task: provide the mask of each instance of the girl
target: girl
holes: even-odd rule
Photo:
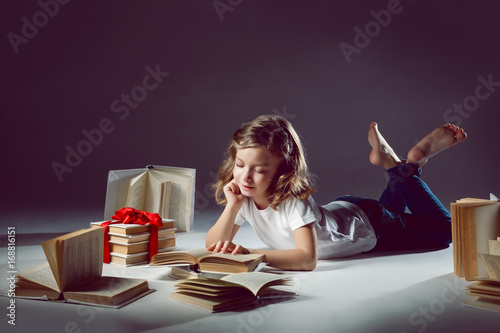
[[[432,247],[449,245],[451,241],[451,216],[420,178],[421,168],[430,157],[451,146],[466,139],[465,131],[453,125],[447,124],[433,131],[408,152],[407,161],[401,161],[379,132],[376,122],[371,124],[368,133],[368,141],[372,147],[370,163],[386,168],[389,177],[389,181],[379,200],[364,199],[350,196],[343,196],[324,206],[317,206],[311,195],[314,191],[300,139],[290,123],[282,117],[274,115],[264,115],[244,124],[234,134],[227,152],[227,158],[219,169],[219,181],[215,184],[217,201],[225,206],[223,213],[207,234],[206,241],[207,250],[222,253],[256,253],[265,254],[270,266],[290,270],[314,270],[318,260],[342,257],[369,251],[375,248],[394,249],[406,246]],[[243,221],[249,221],[261,240],[272,250],[249,249],[231,242]]]

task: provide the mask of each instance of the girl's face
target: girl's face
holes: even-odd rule
[[[256,203],[260,204],[267,203],[267,199],[268,195],[267,190],[272,183],[277,172],[278,167],[278,163],[264,148],[247,148],[243,149],[238,149],[233,170],[233,176],[242,194],[248,197],[252,197]]]

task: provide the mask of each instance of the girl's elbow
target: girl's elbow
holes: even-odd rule
[[[303,261],[302,265],[301,270],[306,271],[313,271],[317,266],[317,258],[313,257],[311,258],[307,258],[307,259]]]

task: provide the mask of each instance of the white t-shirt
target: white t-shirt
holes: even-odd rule
[[[376,244],[376,235],[364,212],[357,205],[344,201],[335,201],[323,206],[318,206],[310,195],[306,200],[302,201],[292,198],[278,205],[278,210],[273,210],[270,206],[263,210],[258,210],[253,200],[247,197],[236,217],[235,224],[240,225],[246,220],[250,223],[261,240],[272,249],[295,249],[294,230],[314,222],[318,240],[318,255],[319,259],[335,258],[348,256],[368,251],[374,248]]]

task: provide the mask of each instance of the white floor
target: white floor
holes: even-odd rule
[[[151,287],[157,291],[121,309],[106,309],[68,304],[56,304],[40,301],[16,300],[16,326],[9,325],[7,316],[10,299],[0,296],[0,331],[5,332],[237,332],[371,332],[408,332],[497,332],[500,325],[500,314],[466,307],[461,304],[468,297],[465,293],[466,282],[453,276],[452,247],[447,249],[431,252],[396,254],[361,255],[341,260],[321,261],[314,272],[283,272],[293,276],[295,283],[293,289],[298,295],[295,299],[222,313],[212,314],[169,299],[170,294],[176,281],[168,277],[169,268],[124,267],[115,265],[104,265],[104,275],[110,275],[147,278]],[[44,261],[44,255],[39,243],[51,235],[17,233],[16,261],[17,271],[23,271]],[[198,248],[203,246],[205,233],[215,216],[213,212],[202,212],[196,216],[194,232],[179,233],[177,238],[178,249]],[[244,225],[239,231],[236,241],[250,247],[263,247],[250,228]],[[0,271],[7,277],[7,249],[4,237],[0,243]],[[53,227],[52,232],[67,231],[88,226],[79,221],[77,226],[60,225]],[[1,278],[0,289],[8,286],[7,278]]]

